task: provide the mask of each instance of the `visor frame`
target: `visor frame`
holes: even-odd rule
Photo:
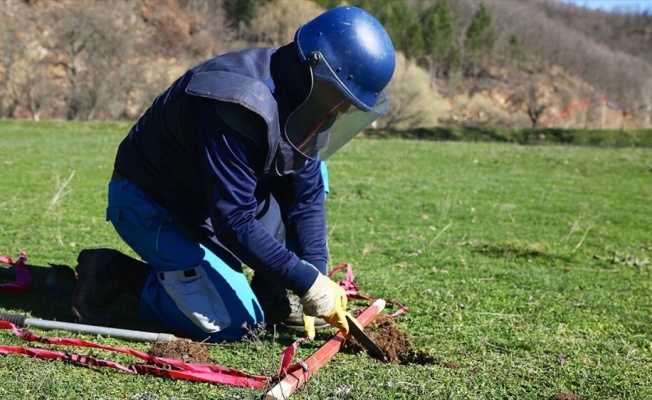
[[[313,80],[317,77],[325,81],[333,83],[346,98],[356,107],[364,111],[371,111],[373,108],[356,96],[337,74],[343,71],[339,68],[334,70],[320,51],[316,50],[309,54],[306,58],[310,65],[310,69],[312,70]],[[346,80],[353,80],[353,76],[347,76]],[[377,102],[378,95],[375,95],[376,101]]]
[[[352,102],[352,98],[357,100],[349,90],[342,91],[343,86],[328,64],[321,56],[318,51],[312,54],[318,59],[309,58],[311,79],[311,87],[308,96],[290,115],[286,121],[283,132],[292,148],[311,159],[324,160],[331,155],[381,116],[387,113],[388,107],[388,101],[384,90],[380,93],[374,106],[370,108],[360,101]],[[339,93],[341,97],[349,101],[353,107],[349,106],[345,112],[337,111],[342,104],[338,103],[312,127],[299,132],[293,132],[292,128],[296,120],[301,127],[302,115],[313,115],[310,108],[313,101],[313,96],[320,96],[315,91],[315,81],[320,81],[328,83]],[[318,130],[331,119],[330,124],[326,130]],[[346,123],[338,122],[343,119]],[[362,108],[357,106],[362,104]]]

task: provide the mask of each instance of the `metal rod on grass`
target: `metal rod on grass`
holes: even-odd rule
[[[169,342],[179,339],[173,335],[168,333],[159,333],[138,331],[98,326],[47,320],[29,318],[26,316],[14,314],[0,314],[0,320],[5,320],[12,323],[17,326],[22,327],[30,326],[45,329],[53,329],[90,334],[95,334],[103,336],[107,336],[135,341],[152,342],[160,341]]]

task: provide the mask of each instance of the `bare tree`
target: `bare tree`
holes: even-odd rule
[[[123,79],[127,76],[129,63],[125,62],[131,49],[131,41],[126,37],[114,29],[106,13],[99,12],[91,8],[73,8],[57,8],[52,11],[48,20],[53,31],[51,36],[53,39],[47,45],[52,55],[49,61],[59,67],[65,87],[62,96],[67,107],[66,118],[70,120],[78,119],[113,118],[118,117],[121,111],[115,111],[114,101],[123,104],[124,89],[122,90]]]
[[[1,65],[4,72],[0,86],[0,117],[11,118],[15,109],[19,103],[18,92],[16,88],[17,72],[16,64],[18,60],[24,56],[24,48],[21,43],[16,37],[13,31],[8,28],[8,26],[4,25],[0,28],[1,52]]]
[[[530,120],[532,124],[532,128],[536,128],[540,117],[543,113],[547,106],[546,104],[542,104],[538,98],[536,81],[532,81],[530,85],[529,91],[527,113]]]
[[[652,78],[648,78],[641,86],[640,89],[641,93],[641,97],[643,101],[643,105],[645,110],[645,126],[651,126],[652,110]]]

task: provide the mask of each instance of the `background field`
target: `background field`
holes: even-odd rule
[[[384,366],[363,355],[338,355],[310,380],[307,389],[292,396],[297,399],[549,399],[560,393],[572,393],[585,399],[652,399],[652,330],[650,265],[652,213],[652,149],[563,146],[522,146],[517,144],[358,139],[349,144],[329,161],[332,191],[327,203],[332,266],[349,261],[363,293],[407,304],[411,310],[394,321],[413,336],[416,346],[432,355],[437,362],[430,366]],[[80,249],[107,246],[132,254],[104,220],[106,189],[116,147],[129,128],[127,123],[0,122],[0,191],[0,255],[17,257],[20,250],[26,250],[31,264],[61,263],[73,266]],[[161,379],[12,356],[0,357],[0,398],[71,398],[178,399],[207,398],[254,399],[261,391]],[[221,364],[255,373],[275,374],[281,350],[296,337],[284,331],[278,335],[263,333],[255,341],[210,349]],[[67,299],[53,300],[34,295],[0,294],[0,311],[23,313],[39,318],[72,321]],[[75,336],[146,351],[151,345],[68,333],[34,330],[47,336]],[[319,332],[316,342],[301,346],[299,357],[306,357],[331,336],[331,332]],[[135,303],[124,301],[119,311],[125,314],[127,327],[148,328],[132,319]],[[9,331],[1,331],[0,345],[23,345]],[[96,351],[92,354],[128,364],[139,360]]]

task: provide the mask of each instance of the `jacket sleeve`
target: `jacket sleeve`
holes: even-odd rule
[[[285,287],[302,296],[316,280],[319,271],[303,263],[299,257],[279,243],[263,225],[254,218],[257,205],[254,193],[257,184],[256,169],[264,160],[265,151],[257,144],[235,131],[222,121],[217,112],[209,106],[204,106],[201,114],[200,123],[202,178],[206,200],[209,206],[212,225],[218,240],[241,261],[256,271],[270,273],[278,277]]]
[[[301,169],[281,179],[281,183],[273,187],[272,191],[280,206],[286,228],[287,241],[290,247],[303,259],[314,265],[321,273],[326,274],[328,256],[326,240],[325,192],[320,163],[312,159]]]

